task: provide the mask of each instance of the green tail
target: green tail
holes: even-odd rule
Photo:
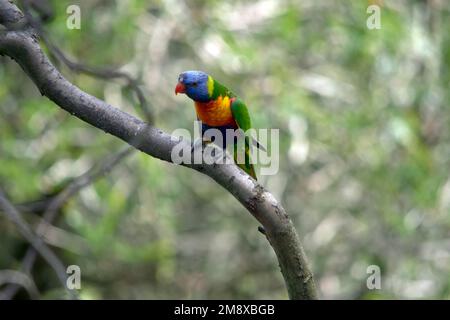
[[[245,163],[238,163],[237,158],[238,153],[237,150],[238,145],[234,143],[234,160],[236,164],[248,174],[256,180],[257,180],[256,174],[252,163],[250,163],[250,145],[249,138],[245,136]]]

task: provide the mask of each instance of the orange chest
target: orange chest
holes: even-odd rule
[[[235,124],[235,122],[231,110],[231,100],[227,97],[220,97],[213,101],[205,103],[199,102],[195,102],[195,106],[197,115],[200,120],[204,123],[210,126],[222,126]]]

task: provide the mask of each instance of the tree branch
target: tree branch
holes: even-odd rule
[[[75,293],[67,288],[66,283],[67,278],[66,269],[63,264],[59,259],[50,249],[39,236],[36,235],[28,225],[21,215],[17,210],[5,196],[0,188],[0,208],[2,208],[4,213],[17,227],[22,235],[44,259],[52,268],[55,272],[64,289],[67,291],[72,298],[76,297]]]
[[[31,7],[36,7],[36,5],[45,6],[50,6],[45,1],[42,3],[38,1],[22,0],[26,20],[44,43],[50,52],[50,56],[65,64],[68,68],[74,72],[87,74],[87,75],[107,80],[108,79],[123,79],[128,87],[135,92],[141,110],[147,122],[153,123],[154,119],[153,111],[150,107],[144,94],[140,88],[138,80],[129,75],[128,73],[120,71],[114,68],[101,68],[89,66],[85,64],[71,60],[66,54],[53,43],[45,31],[40,21],[32,16],[30,11]]]
[[[186,143],[116,108],[97,98],[86,93],[66,80],[51,63],[41,49],[35,33],[31,28],[23,31],[14,30],[0,33],[0,54],[7,55],[17,61],[37,86],[40,92],[68,112],[93,126],[119,138],[150,156],[166,161],[171,163],[171,152],[173,147],[180,143]],[[317,299],[317,293],[312,274],[308,266],[306,256],[292,222],[284,209],[271,193],[233,164],[206,164],[182,164],[209,176],[232,194],[263,226],[266,232],[266,236],[275,252],[291,299]],[[18,23],[24,16],[17,13],[18,9],[7,0],[0,0],[0,22]]]
[[[128,156],[132,154],[135,149],[127,145],[125,148],[103,160],[92,167],[84,173],[73,180],[60,192],[50,199],[46,200],[42,221],[38,226],[36,231],[42,238],[46,234],[49,226],[56,218],[58,213],[65,203],[82,189],[91,184],[111,170],[115,166]],[[25,273],[30,274],[32,270],[37,257],[37,252],[32,246],[27,250],[23,259],[21,268]],[[10,299],[15,296],[21,287],[17,284],[9,284],[0,294],[2,296],[6,299]]]
[[[32,278],[27,274],[19,271],[11,270],[0,270],[0,288],[4,283],[9,283],[25,288],[29,295],[33,299],[39,299],[39,292]],[[9,298],[3,295],[0,291],[0,300],[5,300]]]

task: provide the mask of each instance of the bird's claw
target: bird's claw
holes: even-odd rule
[[[211,143],[211,141],[200,139],[202,138],[197,138],[192,144],[191,149],[191,153],[195,152],[196,151],[200,148],[203,150],[207,145]]]
[[[212,163],[220,163],[219,161],[224,158],[225,158],[225,151],[214,145],[211,141],[198,138],[192,144],[191,149],[191,153],[194,153],[198,151],[202,151],[202,152],[207,150],[207,146],[208,147],[212,149],[206,152],[206,153],[210,158],[212,161]]]
[[[224,158],[225,156],[225,152],[221,149],[218,147],[214,147],[214,148],[211,152],[211,156],[215,163],[217,163],[219,160]]]
[[[202,146],[202,140],[200,139],[196,139],[192,144],[191,149],[191,153],[195,152],[198,148]]]

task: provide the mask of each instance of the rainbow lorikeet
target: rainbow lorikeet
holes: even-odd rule
[[[202,122],[202,137],[206,130],[213,128],[220,130],[224,138],[228,129],[241,129],[245,132],[251,128],[251,119],[246,105],[234,93],[207,74],[201,71],[185,71],[179,75],[178,82],[175,89],[175,94],[184,93],[194,101],[196,111],[198,120]],[[237,140],[234,141],[234,159],[237,165],[255,179],[257,180],[253,164],[250,161],[250,141],[259,148],[264,149],[257,141],[248,136],[245,136],[245,159],[244,163],[238,163],[237,158]],[[227,146],[225,142],[222,147]]]

